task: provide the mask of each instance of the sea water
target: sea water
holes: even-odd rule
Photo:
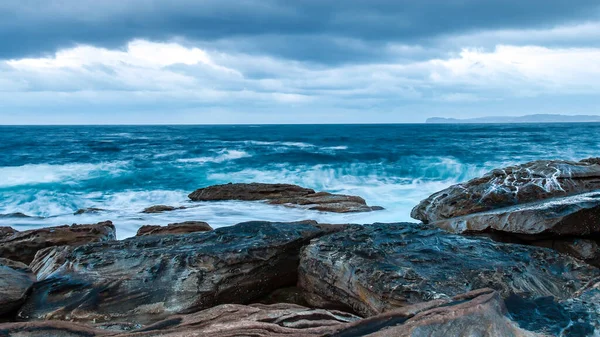
[[[468,125],[401,124],[397,125],[257,125],[199,126],[0,126],[0,224],[20,230],[55,225],[113,220],[119,238],[132,236],[142,224],[164,224],[192,220],[205,221],[216,228],[250,220],[291,221],[310,219],[330,223],[365,223],[411,221],[410,211],[420,200],[445,187],[480,176],[494,168],[540,159],[560,159],[577,160],[600,155],[600,124],[544,124]],[[291,183],[323,191],[361,196],[371,205],[383,206],[386,210],[367,213],[334,214],[269,205],[258,202],[190,202],[186,196],[197,188],[229,182]],[[191,208],[158,214],[142,214],[144,208],[160,204]],[[73,215],[77,210],[92,207],[107,210],[94,214]],[[26,214],[27,218],[6,215],[19,212]]]

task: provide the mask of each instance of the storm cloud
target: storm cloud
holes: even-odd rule
[[[430,115],[449,115],[461,117],[493,113],[597,113],[591,110],[599,101],[595,94],[600,87],[600,7],[599,1],[530,0],[526,1],[500,0],[375,0],[371,1],[275,0],[206,1],[108,0],[24,0],[0,2],[0,115],[5,123],[14,123],[39,115],[45,123],[97,121],[99,113],[114,114],[125,122],[140,122],[140,114],[152,122],[161,122],[158,112],[169,109],[179,122],[302,122],[323,121],[320,115],[327,114],[326,122],[378,122],[419,121]],[[568,104],[575,96],[579,103],[573,107]],[[370,110],[368,119],[360,114]],[[120,122],[110,117],[105,122]]]

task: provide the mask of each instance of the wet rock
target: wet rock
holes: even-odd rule
[[[584,261],[587,263],[600,268],[600,241],[575,238],[567,239],[569,238],[563,239],[558,238],[556,239],[535,241],[527,242],[527,244],[536,245],[534,246],[550,248],[569,255]]]
[[[141,236],[119,241],[90,244],[79,247],[57,247],[40,252],[31,265],[41,281],[34,285],[31,295],[18,314],[23,319],[65,319],[88,322],[108,322],[117,320],[143,324],[161,319],[173,314],[194,312],[223,303],[246,303],[266,295],[276,289],[296,284],[300,248],[324,232],[310,223],[283,223],[249,222],[207,232],[192,233],[184,235]]]
[[[179,207],[170,206],[164,205],[156,205],[147,208],[142,211],[142,213],[146,213],[150,214],[159,213],[165,212],[179,210],[179,209],[183,209],[187,208],[183,206]]]
[[[334,336],[338,337],[357,336],[413,336],[447,337],[452,336],[509,337],[540,336],[521,329],[505,315],[505,308],[498,294],[488,289],[481,289],[449,299],[421,303],[365,319],[341,311],[316,309],[290,304],[250,305],[225,304],[195,313],[173,316],[153,324],[130,331],[108,331],[99,328],[110,328],[114,330],[121,328],[130,329],[130,324],[104,324],[89,326],[71,322],[52,321],[0,324],[0,335],[89,337],[102,336],[126,337],[163,336],[175,337],[226,336],[255,336],[260,337],[283,336]]]
[[[182,223],[173,223],[166,226],[161,226],[147,225],[140,227],[135,236],[159,235],[178,234],[209,231],[213,229],[208,223],[199,221],[187,221]]]
[[[360,320],[357,316],[342,312],[308,308],[291,304],[282,304],[266,305],[256,304],[248,306],[233,304],[227,304],[218,306],[192,314],[173,316],[148,326],[131,331],[119,332],[100,329],[98,325],[94,326],[62,321],[47,321],[20,323],[0,324],[0,336],[8,335],[31,336],[63,336],[84,337],[104,336],[108,335],[117,337],[140,336],[166,336],[175,337],[212,336],[216,337],[229,336],[322,336],[338,330],[346,324]],[[110,327],[120,328],[118,324]],[[103,323],[102,328],[108,327]]]
[[[35,281],[35,278],[28,266],[22,263],[6,259],[0,258],[0,316],[7,315],[18,309],[25,299],[28,291]]]
[[[107,210],[105,210],[100,208],[90,207],[91,208],[86,208],[77,210],[74,214],[75,215],[89,214],[93,214],[103,212]]]
[[[33,260],[37,252],[47,247],[68,245],[71,246],[77,246],[92,242],[99,242],[115,240],[115,226],[109,221],[94,224],[51,227],[25,231],[20,232],[16,232],[9,236],[0,237],[0,257],[6,258],[28,264]]]
[[[0,240],[5,239],[3,238],[9,237],[16,233],[17,233],[17,231],[10,227],[6,226],[1,226],[0,229]]]
[[[231,184],[217,185],[199,189],[189,195],[189,198],[194,201],[218,201],[227,200],[266,201],[271,204],[277,204],[314,210],[328,212],[344,213],[351,212],[367,212],[382,209],[379,207],[369,207],[363,198],[355,196],[332,194],[325,192],[316,192],[313,190],[294,185],[285,184],[241,183]]]
[[[20,212],[15,212],[17,213],[1,214],[0,213],[0,218],[30,218],[32,217]]]
[[[366,316],[381,313],[392,309],[430,300],[447,298],[479,288],[493,288],[503,296],[513,293],[526,298],[552,296],[559,300],[568,298],[589,281],[600,275],[600,270],[549,249],[513,244],[495,242],[487,238],[477,238],[451,234],[427,225],[402,223],[398,224],[378,224],[353,227],[315,240],[302,251],[299,272],[299,286],[308,293],[313,293],[326,300],[350,307],[353,311]]]
[[[386,313],[350,324],[346,328],[330,335],[334,337],[348,337],[359,336],[382,337],[419,337],[423,336],[434,337],[465,336],[494,337],[498,336],[509,337],[530,337],[542,335],[521,329],[518,325],[506,316],[506,309],[499,294],[489,289],[483,289],[465,294],[446,300],[437,300],[394,310]]]
[[[426,223],[462,216],[525,203],[589,192],[600,189],[600,160],[593,158],[577,162],[557,160],[551,161],[545,160],[530,162],[525,164],[494,170],[480,178],[474,179],[468,182],[454,185],[430,196],[413,209],[411,216]]]
[[[524,204],[442,220],[431,223],[436,226],[455,233],[497,231],[516,235],[525,238],[529,237],[530,240],[537,238],[563,236],[589,236],[595,234],[600,234],[600,192],[589,193]]]

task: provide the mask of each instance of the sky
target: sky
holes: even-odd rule
[[[557,114],[600,114],[600,1],[594,0],[238,0],[0,0],[0,124],[128,124],[403,123],[423,122],[430,116],[465,118],[494,115]]]

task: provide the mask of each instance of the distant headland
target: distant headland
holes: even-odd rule
[[[428,118],[425,123],[438,124],[449,124],[472,123],[573,123],[596,122],[600,122],[600,116],[596,115],[570,115],[548,114],[532,114],[534,115],[516,116],[493,116],[473,118],[463,119],[450,118],[436,117]]]

